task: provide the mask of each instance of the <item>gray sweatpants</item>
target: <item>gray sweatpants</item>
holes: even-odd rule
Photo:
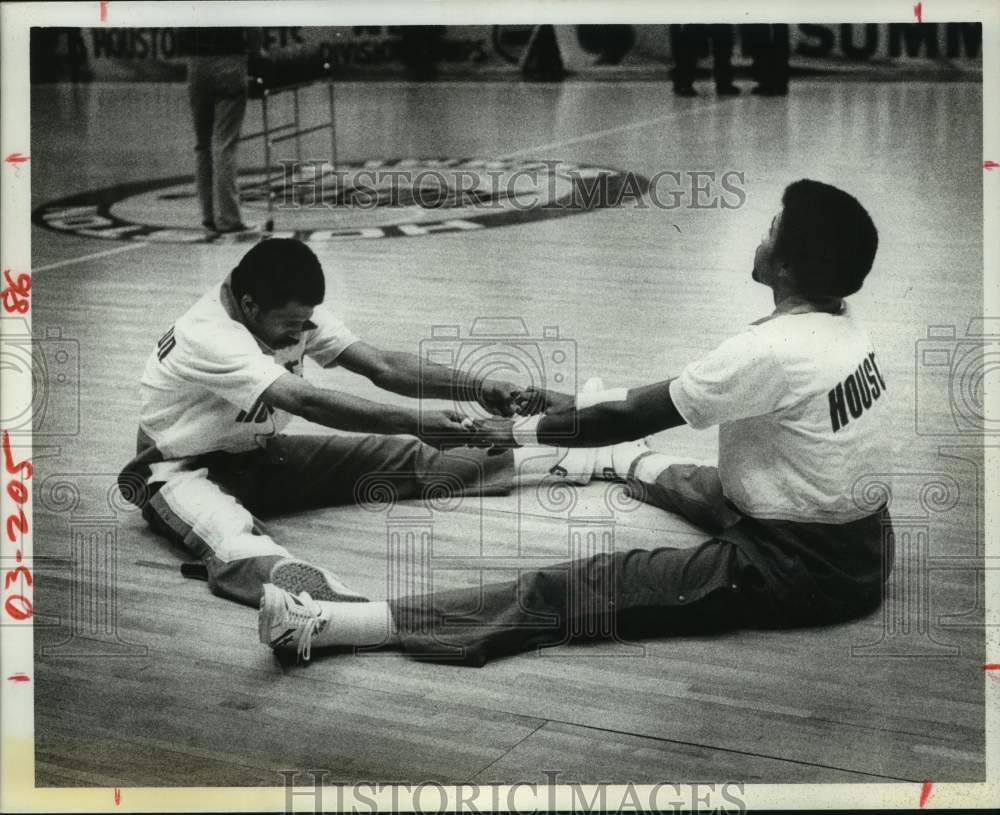
[[[413,438],[374,435],[360,436],[321,436],[279,435],[269,440],[266,448],[240,454],[214,453],[191,459],[189,467],[163,483],[150,485],[155,491],[142,513],[152,528],[190,550],[203,562],[212,592],[249,605],[256,605],[274,562],[291,554],[270,536],[261,519],[267,516],[313,508],[390,498],[401,500],[428,495],[472,493],[506,494],[513,484],[513,453],[489,456],[482,450],[463,448],[441,452]]]

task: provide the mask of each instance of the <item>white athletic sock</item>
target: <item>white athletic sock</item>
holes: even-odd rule
[[[654,452],[642,458],[636,463],[634,476],[636,480],[645,483],[651,484],[655,483],[659,475],[665,471],[672,464],[677,464],[678,460],[662,453]]]
[[[399,639],[388,603],[384,601],[363,603],[345,602],[314,601],[320,606],[327,624],[323,630],[314,635],[312,643],[313,647],[332,646],[359,646],[398,645]]]
[[[570,448],[539,446],[530,446],[514,449],[514,462],[515,472],[519,479],[530,481],[551,475],[564,478],[567,482],[582,486],[591,481],[595,448]]]

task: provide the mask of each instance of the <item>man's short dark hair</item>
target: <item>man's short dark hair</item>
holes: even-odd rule
[[[306,306],[315,306],[323,301],[325,294],[325,281],[321,264],[311,249],[305,244],[295,239],[270,238],[259,242],[246,253],[232,272],[231,285],[234,296],[238,302],[245,293],[263,310],[279,308],[293,300]]]
[[[853,196],[831,185],[803,178],[787,186],[782,197],[783,210],[774,248],[775,257],[788,265],[803,295],[846,297],[859,290],[871,268],[877,250],[878,234],[869,214]]]

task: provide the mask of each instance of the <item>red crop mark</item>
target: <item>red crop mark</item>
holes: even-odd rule
[[[116,806],[120,805],[121,797],[121,792],[120,788],[115,788],[114,797],[115,804]]]
[[[8,680],[13,682],[18,683],[30,682],[30,678],[27,674],[21,673],[16,673],[9,676]]]
[[[924,807],[931,794],[933,786],[932,781],[925,779],[922,785],[919,802],[919,806],[922,808]]]
[[[30,304],[31,275],[26,273],[18,274],[16,278],[12,277],[10,269],[3,269],[3,282],[7,283],[6,287],[0,289],[0,301],[6,312],[24,314],[28,312]]]
[[[3,160],[6,162],[15,165],[26,163],[30,160],[30,156],[25,156],[19,153],[11,153]]]
[[[985,160],[982,167],[986,170],[991,170],[995,169],[1000,168],[1000,163],[992,160]]]
[[[108,4],[107,0],[100,0],[99,4],[99,8],[100,20],[102,23],[107,21],[107,8]]]
[[[913,8],[913,11],[918,23],[922,23],[922,2],[918,2]]]

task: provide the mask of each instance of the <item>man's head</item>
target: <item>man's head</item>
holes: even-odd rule
[[[231,280],[232,291],[245,323],[252,333],[269,346],[276,349],[295,345],[308,325],[314,307],[323,301],[325,293],[325,282],[321,265],[310,248],[298,240],[273,238],[259,242],[246,253],[232,273]]]
[[[859,290],[873,263],[878,241],[877,231],[868,213],[854,197],[836,187],[804,178],[791,184],[784,191],[781,209],[755,253],[753,279],[775,289],[812,298],[845,297]]]

